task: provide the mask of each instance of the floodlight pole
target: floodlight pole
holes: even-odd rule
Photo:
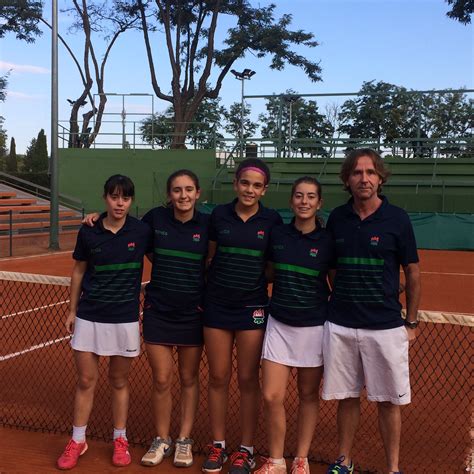
[[[244,109],[245,105],[244,98],[244,83],[246,79],[250,79],[255,73],[255,71],[246,68],[241,72],[232,69],[231,72],[235,77],[236,79],[241,81],[241,101],[240,134],[239,140],[240,144],[240,157],[243,158],[244,146]]]
[[[51,135],[50,178],[50,239],[49,248],[52,250],[59,250],[59,241],[58,234],[59,220],[58,216],[59,210],[58,193],[59,195],[58,182],[58,89],[58,11],[57,0],[52,0],[52,25],[51,58]]]
[[[244,140],[244,109],[245,105],[244,98],[244,87],[245,79],[246,78],[242,77],[241,82],[241,115],[240,119],[241,123],[240,132],[240,157],[243,158]]]

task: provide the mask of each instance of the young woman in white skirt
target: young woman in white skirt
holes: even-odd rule
[[[295,181],[291,193],[290,206],[294,214],[293,222],[273,228],[270,240],[269,273],[274,282],[267,326],[262,351],[263,392],[266,427],[270,456],[259,470],[258,474],[285,474],[287,470],[284,455],[286,427],[286,417],[284,403],[292,367],[296,368],[299,403],[297,418],[297,432],[296,455],[291,468],[292,474],[309,474],[308,455],[319,413],[319,388],[323,372],[322,339],[323,327],[326,317],[329,289],[327,281],[327,272],[334,253],[332,241],[316,215],[321,206],[321,187],[318,181],[311,177],[302,177]]]
[[[72,438],[57,461],[57,468],[65,470],[75,467],[79,457],[87,451],[86,430],[93,403],[95,390],[99,376],[99,356],[109,356],[109,379],[112,395],[113,434],[114,446],[112,461],[115,466],[125,466],[131,463],[126,434],[126,427],[129,399],[128,376],[133,359],[140,354],[139,311],[139,299],[144,257],[151,244],[151,232],[148,225],[127,215],[134,197],[134,186],[129,177],[114,174],[104,185],[104,198],[106,209],[94,227],[82,226],[79,231],[73,257],[75,261],[71,281],[70,310],[66,320],[66,330],[73,334],[71,342],[78,377],[75,396]]]

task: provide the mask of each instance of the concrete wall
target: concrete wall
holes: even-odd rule
[[[164,202],[166,197],[166,178],[174,171],[181,168],[187,168],[195,172],[198,176],[203,190],[201,201],[209,200],[212,181],[215,174],[215,150],[124,150],[102,149],[59,149],[59,172],[60,192],[81,199],[86,212],[93,210],[102,210],[104,206],[102,200],[103,186],[107,178],[114,174],[123,174],[128,176],[134,181],[136,189],[136,197],[132,214],[136,214],[137,207],[141,215],[147,210]]]

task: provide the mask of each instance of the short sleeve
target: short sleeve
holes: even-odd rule
[[[150,210],[143,216],[141,220],[145,223],[152,229],[153,229],[153,217],[154,213],[153,210],[154,209]]]
[[[79,231],[77,236],[76,245],[73,254],[73,259],[80,261],[85,261],[89,260],[90,254],[89,249],[86,243],[84,227],[82,226]]]
[[[211,214],[209,222],[209,240],[212,241],[217,241],[216,217],[216,209],[215,207]]]
[[[401,227],[401,231],[399,240],[398,244],[399,258],[400,264],[404,266],[411,263],[415,263],[419,262],[419,259],[417,251],[416,239],[414,233],[413,227],[409,218],[405,212],[402,218]]]

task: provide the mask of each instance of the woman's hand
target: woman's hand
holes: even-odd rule
[[[97,213],[92,213],[86,214],[82,221],[82,224],[84,224],[90,227],[92,227],[94,226],[96,221],[99,219],[100,215],[100,214],[96,212]]]
[[[74,326],[75,322],[76,314],[75,312],[70,312],[65,322],[65,326],[67,331],[69,334],[73,334],[74,330]]]

